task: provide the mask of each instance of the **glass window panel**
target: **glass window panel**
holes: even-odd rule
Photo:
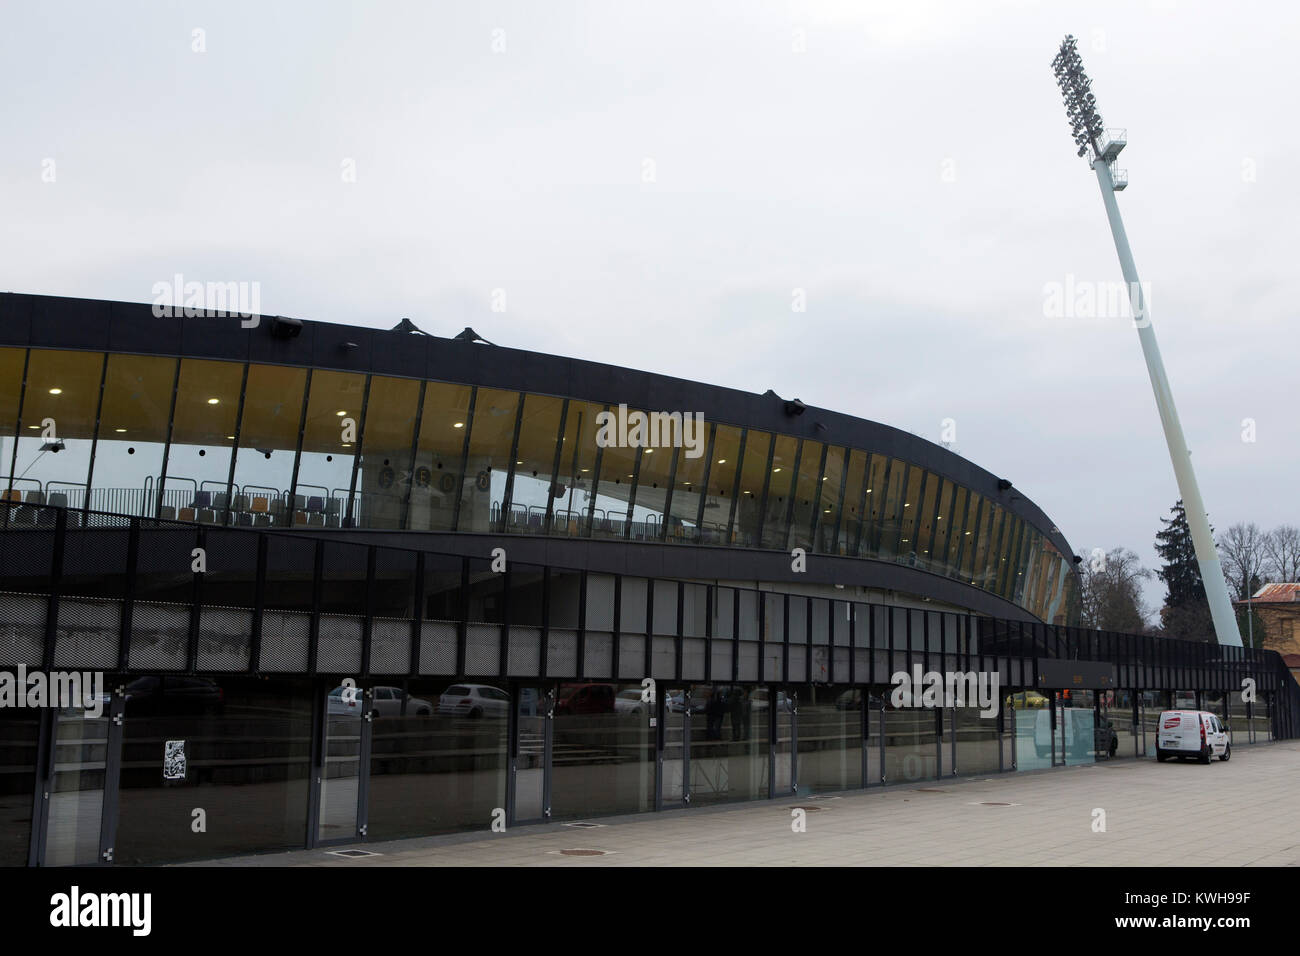
[[[690,457],[691,449],[684,446],[676,450],[677,461],[671,501],[666,540],[672,543],[692,543],[699,539],[699,511],[700,499],[705,490],[705,481],[710,469],[710,459],[708,455],[708,433],[706,429],[703,439],[703,446],[698,457]],[[725,499],[730,502],[730,490]]]
[[[824,469],[824,473],[821,477],[816,509],[816,521],[817,527],[815,547],[820,553],[837,553],[836,532],[836,524],[842,510],[840,498],[844,466],[844,449],[836,447],[828,448]]]
[[[900,528],[897,553],[900,560],[913,565],[916,564],[917,516],[921,509],[921,495],[925,472],[920,468],[913,466],[908,469],[900,510]]]
[[[509,695],[503,687],[444,680],[411,680],[404,688],[392,687],[391,702],[375,703],[368,798],[368,839],[386,840],[487,827],[495,808],[504,806],[508,764],[507,741]]]
[[[181,360],[170,446],[167,457],[166,478],[159,516],[165,518],[193,520],[197,517],[199,487],[224,489],[229,477],[244,366],[236,363],[190,359]],[[262,508],[254,519],[255,524],[270,523],[269,492],[263,492]]]
[[[708,483],[700,541],[707,544],[717,544],[730,543],[733,539],[729,532],[729,525],[739,459],[740,445],[742,430],[731,426],[719,424],[716,428],[711,462],[709,466]]]
[[[567,760],[553,762],[551,787],[553,817],[560,818],[617,812],[635,812],[653,809],[655,797],[655,731],[636,702],[642,689],[639,684],[585,683],[560,683],[557,691],[552,730],[556,751],[571,755]],[[610,741],[616,741],[619,760],[609,760]],[[631,698],[632,706],[623,706]]]
[[[761,548],[784,549],[787,535],[790,498],[795,476],[794,469],[798,446],[798,438],[780,435],[776,437],[773,446],[773,455],[768,480],[768,488],[764,506]]]
[[[356,487],[358,504],[356,526],[380,529],[397,529],[402,527],[402,514],[411,486],[411,449],[419,401],[420,381],[374,376],[371,380],[362,440],[363,446]],[[329,515],[326,523],[333,524],[333,515]]]
[[[250,364],[239,433],[239,447],[236,453],[235,494],[248,499],[250,517],[266,515],[273,526],[290,526],[295,510],[288,494],[292,482],[306,381],[306,369]],[[199,520],[203,520],[213,495],[224,491],[225,479],[214,474],[208,481],[200,481]]]
[[[339,526],[356,507],[349,507],[353,466],[360,437],[365,380],[362,374],[317,370],[312,375],[291,519],[296,526]]]
[[[882,559],[891,559],[897,554],[896,549],[900,535],[900,523],[899,514],[903,501],[904,484],[908,467],[906,463],[896,459],[891,461],[886,480],[886,491],[882,506],[881,519],[879,523],[880,535],[877,551],[877,556]]]
[[[862,527],[862,503],[864,488],[863,482],[867,474],[868,453],[857,450],[849,450],[848,473],[843,501],[839,508],[839,527],[835,552],[841,555],[854,554],[858,535]]]
[[[981,533],[986,526],[985,515],[985,501],[981,495],[972,492],[969,497],[966,522],[963,534],[963,544],[960,562],[960,577],[969,583],[972,579],[972,571]]]
[[[645,447],[642,451],[633,514],[632,538],[653,540],[661,538],[664,533],[664,510],[666,506],[669,481],[674,455],[674,448],[661,446],[657,448]]]
[[[952,522],[949,528],[949,536],[946,573],[950,576],[957,576],[958,561],[965,539],[964,534],[967,529],[967,517],[968,491],[963,487],[957,486],[953,504],[951,517]]]
[[[0,486],[7,491],[17,430],[18,408],[22,385],[22,375],[27,351],[22,349],[0,348]]]
[[[547,508],[558,488],[554,479],[557,444],[566,444],[560,441],[561,414],[564,410],[564,400],[548,396],[525,395],[510,495],[505,517],[505,530],[525,533],[542,531]],[[530,518],[538,515],[539,521],[530,527]]]
[[[475,399],[469,452],[462,484],[458,530],[484,532],[500,528],[499,514],[511,460],[510,456],[520,404],[520,392],[478,388]]]
[[[930,566],[937,573],[946,574],[947,558],[947,551],[949,540],[949,532],[953,524],[952,513],[954,490],[954,483],[944,478],[939,485],[933,525],[932,540],[929,548],[931,561]]]
[[[32,349],[30,357],[14,470],[14,487],[21,490],[26,501],[64,504],[76,508],[84,507],[87,482],[104,359],[101,353],[43,350]]]
[[[127,758],[121,770],[115,861],[130,864],[155,864],[207,857],[303,847],[307,833],[308,782],[311,778],[312,707],[314,700],[309,681],[240,677],[193,677],[165,674],[127,678],[128,694],[122,746]],[[187,773],[183,785],[164,779],[161,769],[164,740],[186,740]],[[228,824],[195,834],[191,822],[195,805]]]
[[[595,479],[597,417],[603,409],[603,405],[570,400],[565,420],[557,491],[559,495],[551,505],[551,533],[572,536],[585,535]],[[536,511],[530,509],[528,520],[530,531],[541,533],[546,529],[546,510]],[[600,515],[602,531],[608,515]]]
[[[794,503],[790,531],[786,544],[787,548],[801,547],[808,550],[812,544],[812,527],[821,492],[820,481],[824,446],[820,443],[803,440],[797,475],[793,484],[792,492]]]
[[[592,537],[624,537],[627,531],[637,452],[636,448],[611,446],[600,449],[599,479],[592,521]]]
[[[886,488],[886,475],[889,468],[890,459],[882,455],[872,455],[866,481],[867,486],[865,496],[864,517],[866,524],[863,529],[859,549],[860,556],[874,558],[878,553]]]
[[[105,380],[91,496],[91,509],[119,514],[152,515],[156,506],[156,492],[161,476],[171,410],[171,401],[177,365],[176,359],[114,354],[109,357]]]
[[[453,529],[455,504],[459,493],[471,387],[430,382],[426,385],[408,513],[408,526],[414,530],[448,531]]]
[[[759,547],[760,537],[762,497],[769,468],[768,459],[772,440],[769,434],[750,429],[746,432],[744,459],[741,466],[740,480],[736,503],[736,513],[732,543],[744,547]]]
[[[935,563],[932,553],[935,531],[937,509],[941,482],[938,476],[931,473],[927,473],[914,518],[915,526],[915,537],[913,551],[920,566],[929,570]]]

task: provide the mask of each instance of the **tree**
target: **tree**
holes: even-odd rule
[[[1287,525],[1282,525],[1267,534],[1264,539],[1264,548],[1267,559],[1265,576],[1272,581],[1278,583],[1300,582],[1300,529]]]
[[[1081,565],[1082,590],[1081,595],[1081,621],[1084,626],[1099,629],[1137,633],[1145,627],[1147,611],[1141,596],[1141,582],[1152,577],[1153,571],[1141,566],[1137,554],[1122,547],[1116,547],[1105,553],[1097,553]]]
[[[1180,498],[1171,509],[1172,518],[1159,519],[1165,527],[1157,532],[1155,549],[1165,563],[1156,573],[1167,589],[1167,597],[1160,613],[1162,628],[1167,636],[1182,640],[1210,641],[1215,633],[1203,582],[1182,500]]]
[[[1230,592],[1238,599],[1244,599],[1257,590],[1266,571],[1268,560],[1266,544],[1269,536],[1262,533],[1254,522],[1247,524],[1239,523],[1232,526],[1216,541]]]

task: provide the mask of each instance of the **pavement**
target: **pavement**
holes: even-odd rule
[[[941,866],[1300,866],[1300,741],[1283,741],[1233,749],[1230,761],[1157,763],[1154,759],[1114,760],[1093,765],[895,785],[883,788],[516,827],[502,834],[483,831],[351,846],[375,855],[348,858],[335,855],[342,847],[228,858],[195,865],[211,866],[801,866],[832,865]]]

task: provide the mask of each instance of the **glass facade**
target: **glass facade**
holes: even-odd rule
[[[787,549],[887,560],[952,577],[1016,602],[1044,621],[1069,624],[1077,606],[1075,576],[1066,558],[1046,537],[995,502],[911,463],[864,450],[706,421],[700,455],[688,456],[686,447],[598,447],[596,417],[609,406],[560,397],[392,377],[261,364],[40,349],[0,349],[0,495],[25,509],[10,509],[9,521],[36,523],[46,505],[230,526],[319,527],[538,534]]]
[[[10,621],[35,621],[36,628],[0,627],[0,665],[42,666],[42,613],[55,614],[54,661],[73,666],[94,657],[107,671],[105,713],[0,708],[0,812],[4,863],[95,864],[111,848],[116,862],[153,863],[487,828],[493,825],[851,790],[885,783],[923,788],[948,775],[1044,768],[1135,756],[1162,706],[1199,699],[1230,716],[1234,748],[1295,731],[1298,702],[1276,654],[792,593],[514,563],[502,574],[478,558],[360,544],[284,530],[147,522],[128,528],[61,524],[4,530],[0,555],[0,607]],[[1181,687],[1170,690],[1038,690],[1009,684],[1000,714],[985,718],[974,707],[893,707],[886,679],[902,668],[999,670],[1023,676],[1041,658],[1113,661],[1121,687]],[[184,568],[200,535],[213,563],[198,589]],[[1223,693],[1246,672],[1260,679],[1257,701]],[[350,699],[342,675],[367,673]],[[659,696],[651,700],[639,675],[656,675]],[[34,796],[51,794],[33,828]],[[1199,689],[1186,676],[1198,672],[1216,686]],[[134,579],[127,572],[131,552],[143,558]]]

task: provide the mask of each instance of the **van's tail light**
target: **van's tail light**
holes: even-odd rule
[[[1206,728],[1203,720],[1200,725],[1200,734],[1202,746],[1206,745]]]

